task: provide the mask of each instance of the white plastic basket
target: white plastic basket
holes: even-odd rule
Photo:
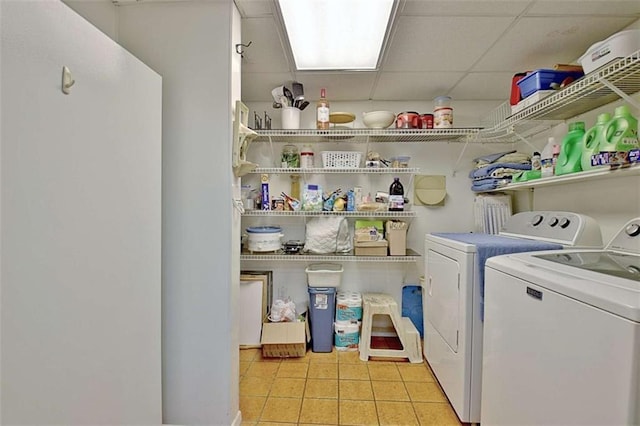
[[[362,152],[332,151],[322,151],[322,160],[324,168],[359,168]]]
[[[308,279],[308,286],[313,287],[336,287],[340,286],[343,269],[341,264],[320,263],[322,264],[312,264],[307,267],[305,271],[306,271]]]

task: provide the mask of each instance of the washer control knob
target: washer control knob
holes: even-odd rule
[[[556,227],[554,226],[558,225],[559,221],[557,217],[552,217],[549,221],[549,225],[552,227]]]
[[[533,226],[537,226],[541,224],[543,220],[543,216],[538,214],[539,215],[535,215],[532,220],[532,224]]]
[[[562,218],[560,222],[560,227],[564,229],[568,227],[571,223],[570,219],[566,218]]]
[[[640,235],[640,225],[636,223],[633,223],[626,227],[625,231],[629,236],[634,237]]]

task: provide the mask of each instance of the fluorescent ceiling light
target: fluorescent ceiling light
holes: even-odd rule
[[[296,65],[298,70],[371,70],[376,69],[395,0],[278,0],[280,9]]]

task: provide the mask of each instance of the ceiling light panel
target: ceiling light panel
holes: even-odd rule
[[[376,70],[393,8],[394,0],[278,0],[280,10],[296,65],[298,70]]]

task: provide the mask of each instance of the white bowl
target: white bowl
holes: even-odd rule
[[[395,113],[388,111],[373,111],[363,113],[363,122],[366,127],[371,128],[377,128],[379,129],[386,128],[393,124],[396,116]]]

